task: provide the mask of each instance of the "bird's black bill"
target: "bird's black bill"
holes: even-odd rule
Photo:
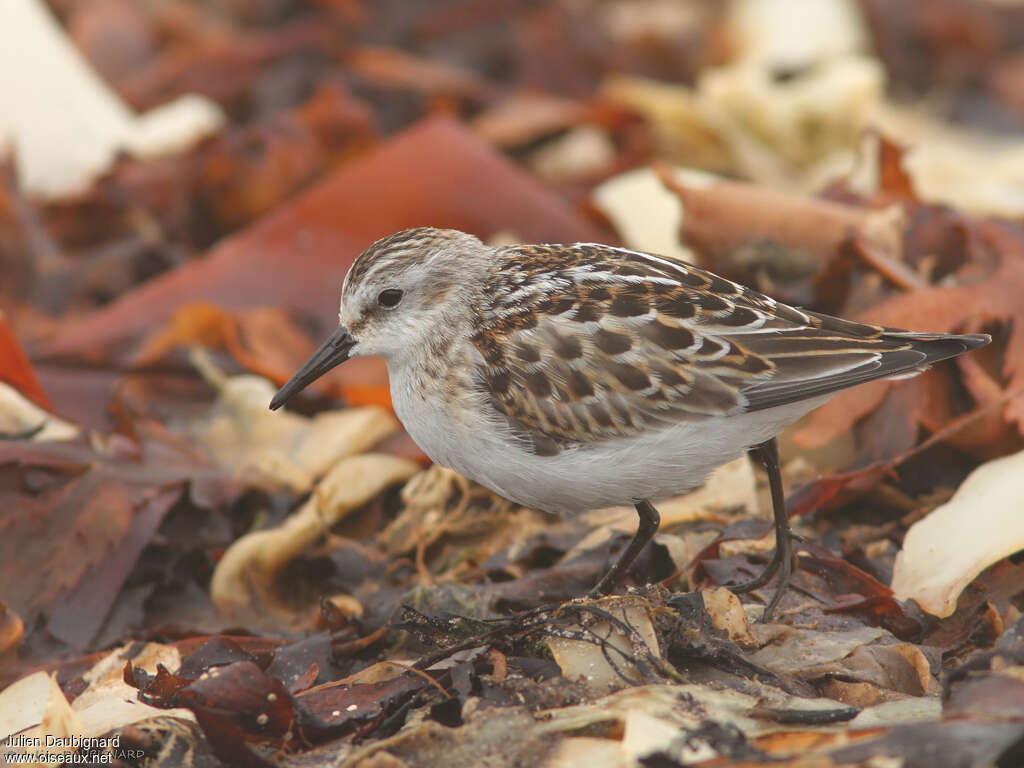
[[[332,369],[348,359],[350,350],[356,344],[347,329],[341,326],[317,349],[298,371],[273,397],[269,406],[271,410],[276,410],[311,383]]]

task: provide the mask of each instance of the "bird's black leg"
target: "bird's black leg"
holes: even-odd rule
[[[761,621],[769,621],[789,583],[793,568],[793,552],[792,541],[794,537],[790,529],[786,508],[776,439],[772,439],[751,448],[748,452],[751,457],[760,460],[766,468],[769,481],[773,509],[776,543],[772,559],[760,576],[750,581],[728,587],[734,594],[749,591],[767,584],[778,571],[779,577],[775,593],[765,609]]]
[[[612,567],[607,572],[590,593],[595,596],[613,593],[622,580],[627,570],[642,550],[652,539],[660,524],[660,516],[656,508],[648,500],[641,500],[635,504],[639,519],[637,531],[627,547]]]

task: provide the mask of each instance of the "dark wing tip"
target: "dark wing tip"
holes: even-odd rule
[[[967,351],[982,347],[990,343],[992,339],[991,335],[987,334],[965,334],[958,337],[960,339],[965,343],[965,351]]]
[[[992,338],[986,334],[934,334],[885,329],[876,340],[851,339],[850,353],[863,352],[869,357],[864,363],[832,375],[796,377],[785,379],[766,379],[744,390],[749,409],[757,410],[832,393],[874,380],[885,378],[897,379],[914,376],[936,363],[953,358],[989,343]],[[834,350],[832,355],[821,359],[837,359]]]
[[[886,332],[883,337],[888,340],[900,342],[910,342],[910,348],[925,356],[921,363],[925,366],[958,356],[967,352],[984,346],[991,342],[991,336],[987,334],[934,334],[903,332]]]

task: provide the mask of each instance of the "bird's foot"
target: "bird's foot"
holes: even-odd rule
[[[770,621],[783,595],[789,586],[796,564],[796,553],[791,545],[785,546],[776,546],[773,551],[772,559],[760,575],[751,580],[734,585],[726,585],[728,589],[734,593],[739,594],[755,590],[767,584],[778,573],[778,583],[771,599],[767,605],[760,619],[763,624]],[[787,535],[790,541],[802,542],[806,539],[800,535],[787,531]]]

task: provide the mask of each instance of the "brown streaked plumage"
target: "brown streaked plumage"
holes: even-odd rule
[[[678,422],[759,410],[834,392],[864,381],[904,373],[965,351],[976,339],[919,334],[851,322],[788,306],[697,267],[623,249],[588,244],[568,246],[519,246],[498,250],[492,278],[474,309],[477,320],[471,341],[483,357],[478,373],[498,407],[518,429],[539,433],[551,443],[569,446],[629,436]]]
[[[559,512],[634,503],[641,521],[636,535],[597,589],[612,589],[659,524],[654,501],[698,486],[712,469],[748,451],[762,459],[769,470],[778,547],[770,565],[758,580],[734,589],[758,587],[779,570],[779,586],[764,615],[770,616],[790,577],[791,545],[773,436],[839,390],[878,378],[907,376],[988,342],[988,336],[917,333],[852,322],[793,307],[691,265],[653,255],[598,244],[489,246],[460,231],[417,228],[379,239],[356,260],[343,283],[339,328],[271,401],[274,409],[331,367],[356,354],[380,355],[387,361],[396,413],[427,455],[525,506]]]

